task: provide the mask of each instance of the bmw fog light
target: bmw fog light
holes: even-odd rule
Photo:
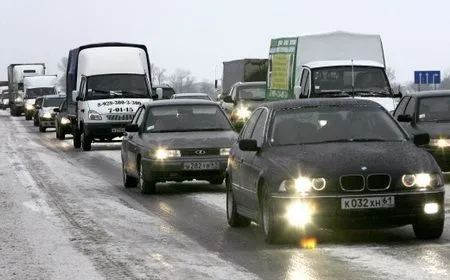
[[[163,160],[169,158],[177,157],[181,157],[181,154],[179,150],[168,150],[163,148],[159,148],[155,153],[155,157],[159,160]]]
[[[438,213],[439,209],[439,204],[437,203],[426,203],[424,206],[424,213],[429,214],[434,214]]]
[[[292,204],[288,206],[286,213],[286,218],[290,225],[298,227],[304,226],[307,224],[311,222],[312,212],[312,210],[310,206],[306,203],[300,202],[296,202],[298,203],[292,203]]]

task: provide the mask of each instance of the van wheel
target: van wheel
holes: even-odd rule
[[[36,125],[36,128],[39,124],[37,117],[36,119],[35,117],[33,123],[35,127]]]
[[[86,133],[83,129],[83,133],[81,135],[81,146],[83,151],[89,151],[91,150],[91,146],[92,140],[87,134],[86,136]]]
[[[28,114],[25,114],[25,119],[27,120],[31,120],[32,118],[32,116]]]
[[[81,146],[81,137],[78,129],[76,128],[74,128],[73,133],[73,142],[74,148],[80,148]]]

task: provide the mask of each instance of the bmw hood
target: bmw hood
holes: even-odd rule
[[[162,133],[149,133],[145,134],[145,141],[150,148],[155,147],[165,147],[169,149],[198,148],[231,148],[232,144],[236,141],[238,136],[235,131],[229,130],[231,131],[211,131],[203,132],[199,131],[193,132],[184,132]]]
[[[372,173],[387,173],[398,174],[428,172],[441,172],[435,161],[429,153],[410,142],[351,142],[349,143],[338,143],[312,144],[293,146],[273,147],[269,148],[267,157],[273,168],[282,172],[282,176],[295,177],[301,174],[309,176],[332,177],[344,174],[359,174],[363,168]]]

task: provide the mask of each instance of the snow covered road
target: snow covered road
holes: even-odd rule
[[[156,196],[142,196],[137,189],[123,189],[120,166],[120,143],[106,144],[94,144],[91,153],[73,150],[71,137],[64,141],[56,140],[54,132],[41,133],[22,117],[11,117],[3,110],[0,114],[0,203],[1,218],[0,231],[0,279],[296,279],[450,279],[450,222],[446,221],[446,231],[440,240],[430,242],[416,240],[410,227],[387,230],[365,231],[324,231],[318,233],[318,247],[313,250],[299,249],[296,245],[278,246],[265,245],[261,230],[256,224],[247,229],[230,229],[226,223],[224,187],[218,188],[202,182],[158,185]],[[450,197],[446,202],[450,207]]]

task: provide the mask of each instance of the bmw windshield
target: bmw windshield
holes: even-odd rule
[[[314,107],[300,108],[278,111],[275,115],[271,126],[270,139],[272,145],[278,146],[308,144],[331,142],[400,141],[407,141],[404,133],[391,117],[386,112],[379,108],[358,106],[359,107],[320,106]]]

